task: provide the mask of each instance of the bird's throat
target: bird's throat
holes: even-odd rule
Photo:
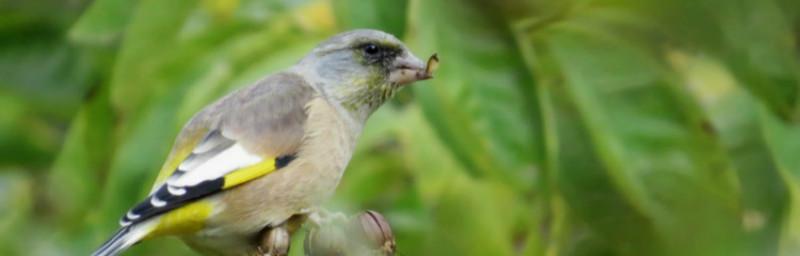
[[[366,80],[352,81],[352,86],[344,86],[339,88],[348,88],[349,91],[341,94],[341,103],[343,108],[350,112],[355,117],[366,119],[370,115],[388,100],[391,99],[398,90],[400,86],[394,84],[388,83],[383,79],[364,79]]]

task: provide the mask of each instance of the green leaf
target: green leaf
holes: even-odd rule
[[[475,176],[502,180],[519,189],[530,189],[533,182],[533,174],[540,153],[535,145],[540,141],[535,136],[539,128],[536,122],[538,113],[534,95],[529,90],[533,82],[530,75],[525,69],[510,32],[501,28],[505,25],[501,18],[482,13],[478,3],[451,1],[413,1],[410,35],[413,49],[420,55],[425,56],[429,53],[438,52],[441,64],[433,80],[416,84],[413,88],[416,100],[420,103],[427,119],[431,122],[437,133],[469,173]]]
[[[776,174],[769,173],[770,183],[764,182],[762,189],[770,189],[761,193],[770,195],[774,198],[781,199],[780,203],[786,203],[780,207],[771,207],[773,211],[768,213],[765,217],[769,230],[774,231],[767,239],[772,239],[769,244],[771,245],[775,242],[779,243],[778,255],[794,255],[800,253],[800,162],[795,154],[800,148],[800,128],[797,124],[785,122],[776,117],[770,112],[763,110],[759,112],[761,128],[778,170]],[[775,189],[776,180],[782,181],[785,185]],[[776,200],[771,200],[766,202],[771,203]]]
[[[800,62],[796,57],[798,53],[796,33],[797,29],[797,7],[782,1],[770,0],[760,1],[738,0],[683,0],[679,1],[642,1],[634,6],[644,6],[640,11],[657,18],[653,21],[667,34],[663,37],[685,47],[699,48],[705,53],[719,57],[740,81],[742,86],[765,103],[771,111],[786,120],[797,120],[800,115],[798,96],[800,96]]]
[[[702,129],[702,116],[696,113],[692,102],[688,101],[659,63],[634,41],[622,41],[618,35],[607,33],[598,26],[582,22],[565,22],[543,31],[543,47],[559,68],[564,78],[563,87],[551,94],[557,110],[552,114],[559,122],[556,132],[560,141],[558,149],[558,176],[568,204],[596,231],[608,236],[613,243],[629,245],[613,248],[618,253],[628,255],[673,255],[677,254],[705,255],[737,252],[730,244],[739,240],[739,216],[734,175],[715,139]]]
[[[740,216],[745,234],[742,253],[748,255],[775,255],[779,247],[779,238],[783,230],[782,220],[786,215],[786,210],[789,205],[789,196],[784,175],[776,156],[770,149],[770,144],[763,134],[768,130],[760,126],[762,115],[772,116],[769,112],[759,113],[762,107],[755,97],[736,87],[736,79],[718,63],[706,58],[694,57],[681,53],[672,53],[671,58],[674,66],[682,75],[687,89],[700,104],[704,113],[709,117],[705,129],[717,136],[727,155],[732,168],[737,172],[740,190],[741,204]],[[793,141],[790,136],[783,141]]]
[[[567,214],[576,216],[569,223],[586,222],[591,233],[603,234],[600,241],[607,243],[604,247],[608,250],[619,250],[614,254],[631,255],[638,253],[657,251],[656,229],[647,214],[631,201],[622,189],[616,187],[608,169],[597,154],[591,141],[591,136],[586,124],[582,120],[574,103],[569,101],[565,92],[552,92],[545,90],[552,112],[548,114],[554,118],[550,119],[555,131],[547,134],[557,139],[557,145],[546,153],[556,161],[548,171],[553,173],[556,183],[551,186],[557,188],[569,207],[569,213],[559,212],[553,218],[566,218]],[[550,247],[562,251],[572,250],[575,246],[560,245],[561,241],[571,239],[572,234],[557,238]],[[615,248],[614,244],[623,244],[625,248]],[[581,233],[588,232],[578,230],[569,233]],[[591,237],[597,240],[597,235]]]
[[[733,72],[753,94],[762,99],[771,110],[785,120],[800,121],[800,102],[798,98],[800,94],[800,61],[797,57],[799,53],[792,38],[793,30],[784,11],[773,1],[740,1],[736,4],[725,1],[714,1],[720,6],[717,10],[720,14],[720,23],[725,37],[727,48],[724,57]],[[761,40],[750,40],[757,37]]]

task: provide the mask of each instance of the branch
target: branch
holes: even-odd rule
[[[393,256],[396,250],[396,242],[388,221],[379,213],[375,211],[368,210],[357,215],[348,217],[342,214],[326,214],[327,216],[312,218],[311,224],[304,240],[304,252],[306,256],[368,255]],[[291,218],[286,224],[271,228],[262,233],[259,249],[259,255],[268,256],[284,256],[288,254],[291,241],[291,235],[305,222],[306,218]]]

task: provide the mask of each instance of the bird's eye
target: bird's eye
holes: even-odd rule
[[[377,45],[373,44],[367,44],[363,46],[363,51],[368,55],[375,55],[379,53],[380,51],[380,49]]]

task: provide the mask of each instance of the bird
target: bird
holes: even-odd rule
[[[286,227],[299,217],[304,220],[322,211],[321,206],[334,192],[353,154],[355,146],[369,116],[401,89],[414,82],[431,78],[431,71],[398,38],[386,32],[370,29],[357,29],[336,34],[319,44],[292,66],[264,77],[251,85],[235,90],[198,111],[181,129],[149,195],[129,210],[120,220],[120,228],[91,255],[96,256],[118,255],[140,241],[165,236],[177,236],[195,251],[209,255],[254,255],[262,252],[258,242],[263,230]]]

